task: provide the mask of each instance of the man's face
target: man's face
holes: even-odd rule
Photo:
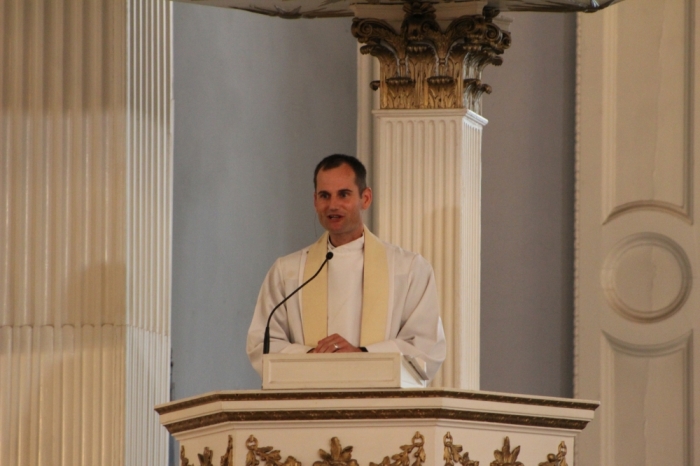
[[[363,232],[363,222],[361,216],[361,211],[365,210],[370,206],[372,198],[371,188],[367,188],[360,194],[359,189],[355,181],[355,174],[351,167],[345,163],[338,167],[326,170],[320,170],[316,177],[316,190],[314,194],[314,206],[321,224],[329,233],[331,241],[334,246],[340,246],[360,237]]]

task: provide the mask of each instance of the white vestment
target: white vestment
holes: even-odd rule
[[[391,244],[381,241],[386,251],[389,271],[389,299],[385,340],[365,346],[369,352],[395,352],[420,358],[427,363],[427,374],[431,380],[445,359],[446,347],[444,333],[440,317],[436,285],[432,267],[422,256],[404,250]],[[251,363],[258,373],[262,373],[262,352],[265,327],[270,311],[303,282],[304,269],[309,247],[278,259],[268,273],[262,285],[247,338],[247,352]],[[304,288],[278,309],[271,320],[270,334],[271,338],[270,353],[307,353],[312,347],[304,345],[301,305]],[[343,272],[332,266],[329,270],[329,301],[333,304],[333,283],[339,283],[335,274]],[[336,328],[332,328],[330,334],[337,332],[355,346],[357,327],[350,330],[347,336]],[[329,310],[329,320],[335,314]],[[349,321],[359,322],[359,316]],[[356,302],[353,308],[361,309]],[[356,280],[348,280],[353,283],[361,283]]]

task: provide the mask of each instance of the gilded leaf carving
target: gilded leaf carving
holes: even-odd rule
[[[228,437],[228,443],[227,448],[225,454],[221,458],[220,466],[233,466],[233,439],[230,434]]]
[[[547,461],[539,463],[539,466],[568,466],[566,459],[567,448],[565,442],[561,441],[558,447],[558,451],[556,455],[552,453],[547,455]]]
[[[185,447],[181,445],[180,454],[180,466],[193,466],[189,461],[189,460],[186,456],[185,451]]]
[[[213,451],[209,448],[205,446],[203,453],[198,455],[200,466],[213,466],[212,459],[213,455]]]
[[[523,463],[516,461],[520,451],[520,446],[516,447],[511,452],[509,437],[505,437],[503,446],[501,450],[494,450],[495,461],[491,462],[489,466],[523,466]]]
[[[444,452],[443,458],[445,461],[445,466],[454,466],[457,464],[464,466],[479,466],[479,462],[470,460],[468,452],[461,453],[463,449],[461,445],[457,445],[453,443],[453,439],[450,432],[447,432],[443,438]]]
[[[317,461],[313,463],[313,466],[359,466],[356,460],[352,459],[352,454],[353,446],[342,448],[340,441],[336,436],[331,439],[331,452],[329,453],[321,449],[319,451],[319,455],[322,459],[322,461]]]
[[[412,443],[408,445],[404,445],[400,447],[401,451],[402,452],[392,455],[391,459],[386,455],[380,464],[370,462],[370,466],[420,466],[424,464],[426,460],[426,454],[424,448],[425,439],[423,435],[418,432],[416,432],[412,439]],[[411,458],[415,459],[411,463]]]
[[[297,461],[293,456],[288,456],[284,462],[281,461],[280,451],[269,446],[265,447],[258,447],[258,440],[251,434],[245,443],[248,450],[246,457],[246,466],[258,466],[263,462],[265,466],[301,466],[301,463]]]
[[[481,15],[464,16],[456,19],[443,31],[437,21],[434,5],[427,2],[405,2],[404,6],[405,18],[398,32],[386,21],[368,18],[357,18],[353,20],[352,33],[363,45],[360,50],[364,54],[370,54],[378,58],[380,65],[380,80],[371,83],[371,89],[380,90],[380,106],[384,109],[428,109],[469,108],[479,112],[482,93],[491,93],[491,87],[480,81],[483,68],[490,64],[499,65],[503,62],[500,56],[510,45],[510,33],[501,29],[492,21],[499,11],[486,7]]]

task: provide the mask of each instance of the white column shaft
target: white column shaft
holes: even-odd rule
[[[462,109],[452,110],[378,110],[374,112],[378,130],[375,141],[374,160],[374,187],[376,192],[374,210],[374,228],[381,238],[422,255],[432,263],[436,276],[448,346],[447,358],[434,384],[439,386],[469,389],[479,389],[481,182],[481,131],[487,121],[473,112]]]
[[[0,463],[11,465],[34,464],[73,465],[166,464],[167,435],[160,427],[151,406],[167,401],[170,339],[171,97],[170,3],[164,0],[0,0],[0,289],[0,458]]]

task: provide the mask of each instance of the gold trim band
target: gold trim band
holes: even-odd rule
[[[477,392],[463,392],[444,390],[413,390],[406,390],[345,391],[341,392],[332,391],[318,392],[227,392],[217,393],[179,402],[171,403],[154,409],[161,415],[212,403],[242,401],[288,400],[369,399],[388,398],[392,399],[405,398],[413,399],[418,398],[440,398],[472,400],[540,406],[588,410],[593,411],[597,409],[598,403],[576,401],[518,397],[516,396]]]
[[[309,421],[345,420],[408,419],[433,419],[460,420],[543,427],[573,430],[583,430],[589,421],[507,414],[478,412],[437,408],[424,409],[320,410],[260,411],[232,411],[206,415],[171,423],[164,426],[172,434],[225,423],[259,421],[296,421],[300,420]]]

